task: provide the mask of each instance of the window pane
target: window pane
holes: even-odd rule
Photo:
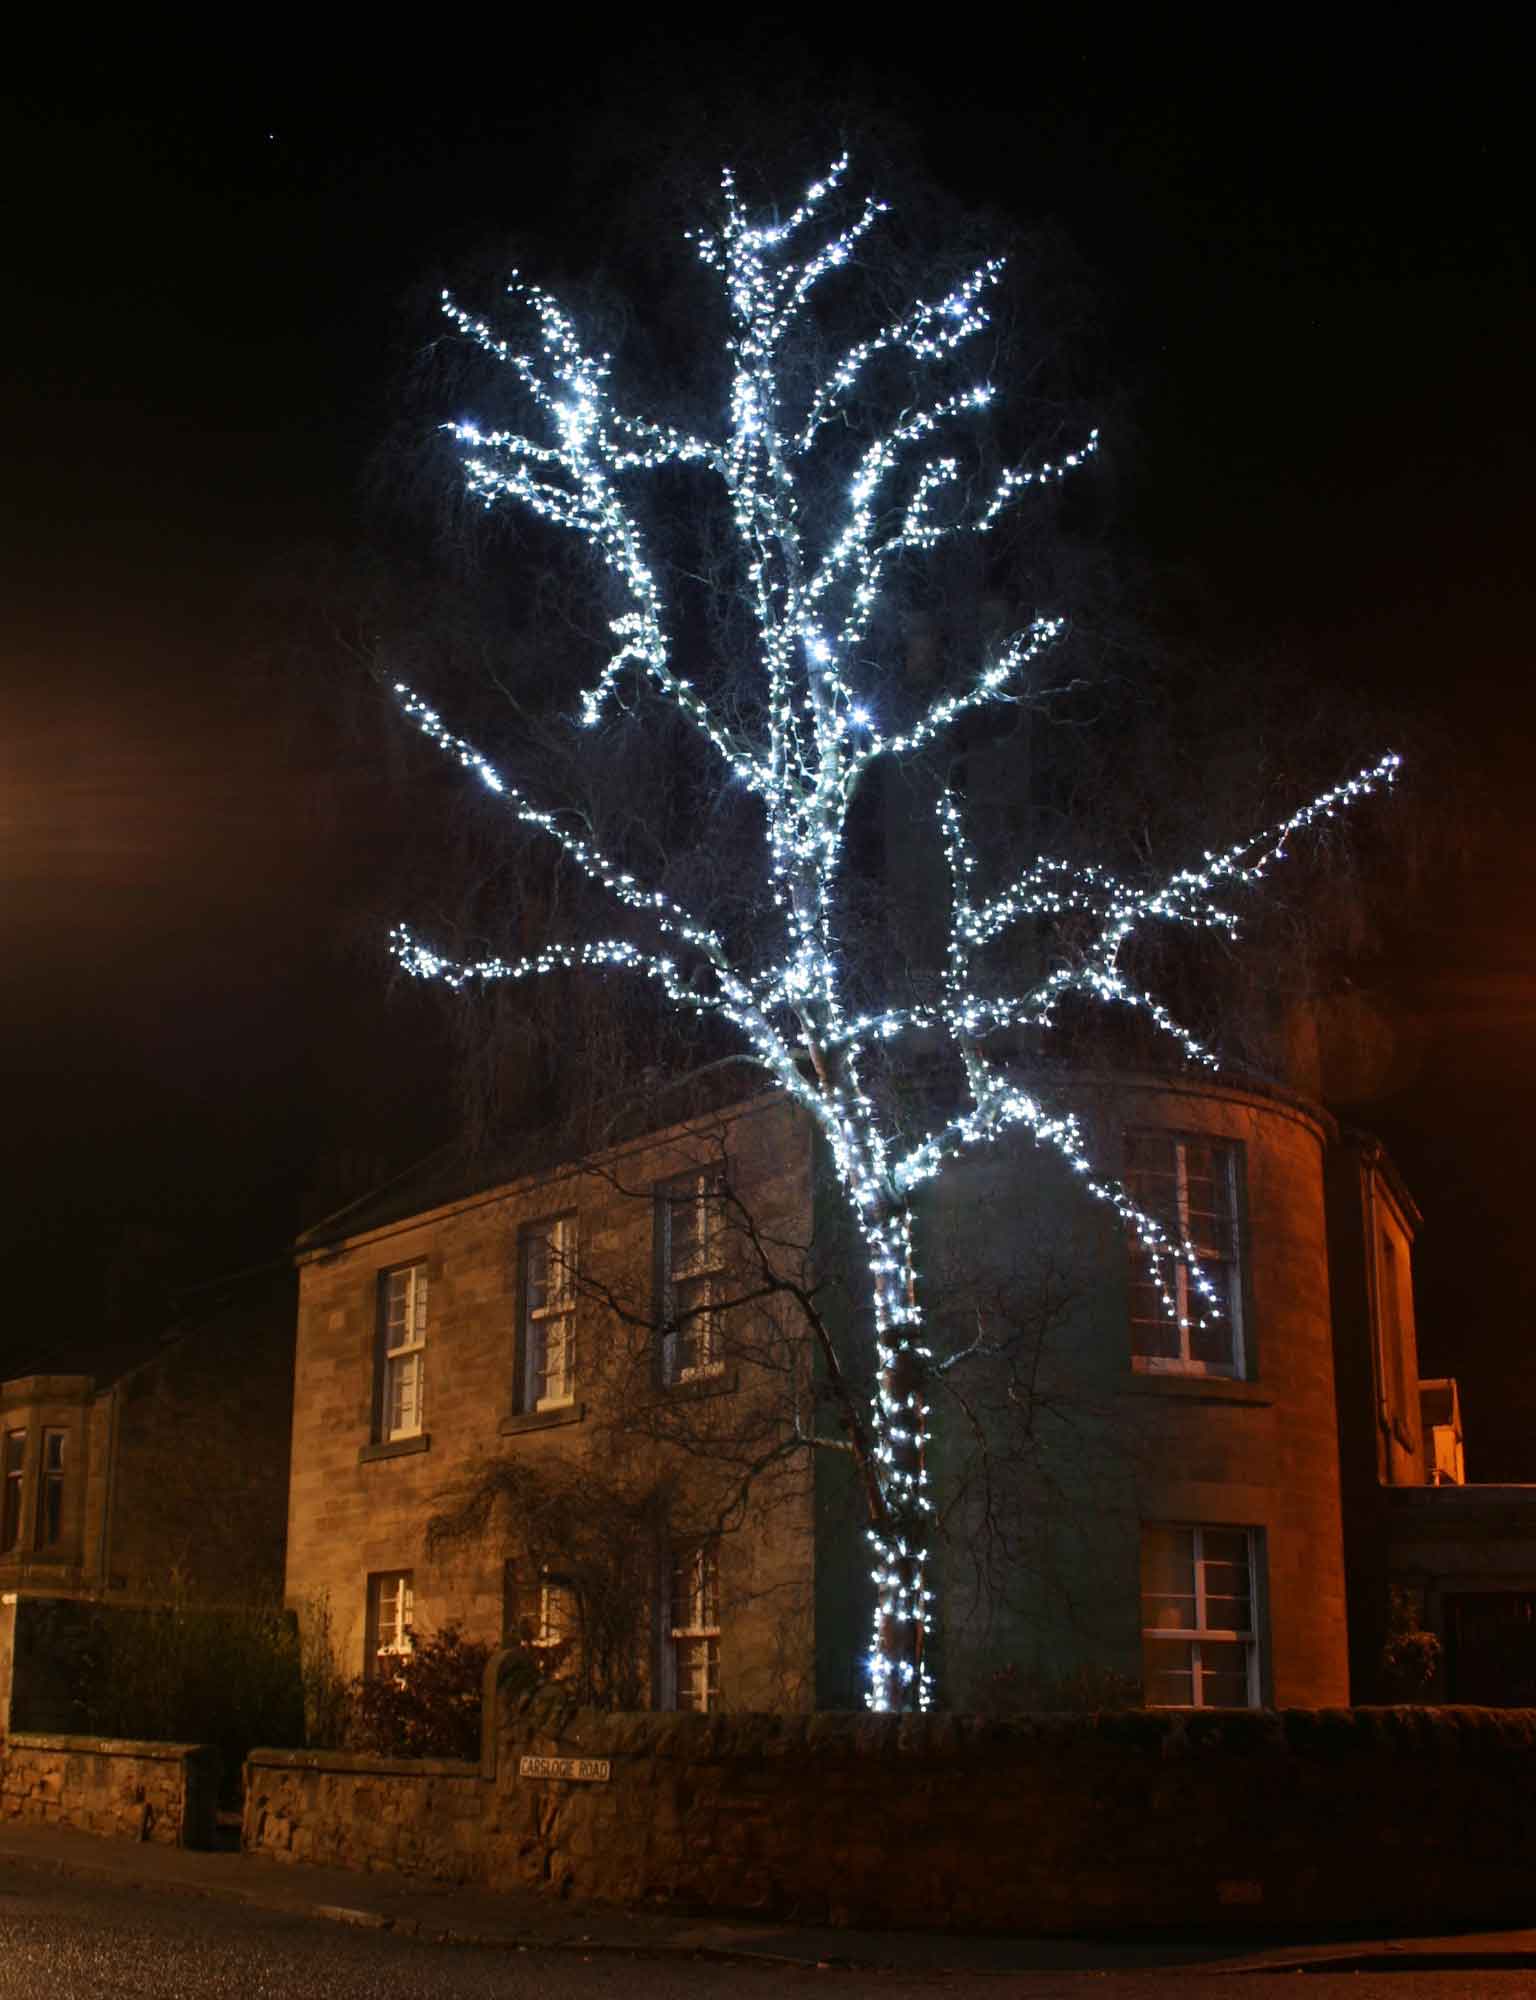
[[[675,1288],[676,1340],[676,1373],[680,1376],[716,1365],[718,1350],[718,1324],[716,1315],[711,1309],[714,1296],[714,1281],[710,1276],[681,1280]]]
[[[1250,1649],[1246,1644],[1205,1640],[1200,1645],[1201,1706],[1246,1707],[1250,1705],[1249,1662]]]
[[[365,1667],[372,1673],[379,1655],[394,1655],[411,1650],[411,1633],[414,1611],[413,1576],[411,1572],[380,1573],[369,1581],[369,1635]]]
[[[1141,1357],[1177,1360],[1182,1352],[1180,1331],[1173,1317],[1169,1314],[1162,1295],[1149,1275],[1145,1252],[1140,1245],[1132,1242],[1131,1312],[1133,1331],[1133,1352]]]
[[[388,1428],[392,1434],[415,1434],[421,1427],[422,1354],[418,1351],[411,1351],[392,1358],[389,1363],[388,1396]]]
[[[1187,1289],[1189,1327],[1187,1335],[1191,1359],[1214,1368],[1231,1367],[1234,1349],[1230,1291],[1230,1267],[1202,1261],[1198,1271],[1198,1282],[1191,1276]],[[1207,1294],[1200,1291],[1201,1282],[1210,1289]]]
[[[1189,1642],[1171,1642],[1148,1638],[1143,1643],[1145,1698],[1149,1706],[1195,1706],[1193,1662],[1193,1645]]]

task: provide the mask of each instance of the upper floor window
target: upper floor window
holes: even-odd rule
[[[23,1429],[6,1432],[3,1442],[3,1456],[0,1460],[0,1475],[3,1479],[3,1491],[0,1495],[0,1553],[14,1551],[20,1543],[23,1514],[23,1487],[26,1463],[26,1433]]]
[[[523,1411],[534,1412],[570,1405],[575,1393],[576,1217],[566,1216],[529,1226],[522,1234],[522,1315],[518,1404]]]
[[[42,1432],[37,1508],[37,1545],[40,1550],[56,1547],[63,1539],[66,1433],[61,1429],[45,1428]]]
[[[720,1599],[717,1542],[705,1541],[675,1550],[672,1557],[668,1613],[672,1674],[672,1705],[678,1709],[709,1713],[719,1706]]]
[[[1241,1527],[1148,1525],[1143,1528],[1141,1586],[1144,1694],[1148,1707],[1256,1707],[1261,1701],[1260,1653],[1255,1602],[1256,1532]]]
[[[426,1264],[416,1263],[385,1273],[382,1285],[382,1367],[380,1436],[384,1441],[417,1436],[423,1430],[425,1348],[426,1344],[428,1281]]]
[[[1393,1432],[1404,1449],[1412,1449],[1413,1437],[1409,1406],[1409,1369],[1407,1319],[1404,1312],[1403,1273],[1394,1238],[1385,1228],[1379,1232],[1378,1289],[1379,1410],[1384,1427]]]
[[[1134,1368],[1145,1370],[1242,1377],[1245,1371],[1240,1226],[1240,1148],[1232,1142],[1167,1132],[1139,1131],[1126,1134],[1125,1186],[1138,1207],[1166,1232],[1170,1248],[1154,1270],[1147,1248],[1133,1227],[1129,1237],[1131,1265],[1131,1347]]]
[[[721,1308],[725,1297],[725,1205],[722,1178],[717,1170],[700,1170],[676,1178],[659,1191],[657,1207],[663,1338],[662,1371],[666,1382],[677,1383],[721,1373],[725,1365]]]
[[[368,1581],[367,1626],[365,1645],[365,1673],[372,1677],[393,1657],[413,1651],[414,1598],[413,1571],[399,1571],[371,1574]]]

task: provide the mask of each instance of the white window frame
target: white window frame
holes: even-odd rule
[[[567,1214],[529,1225],[521,1232],[522,1362],[522,1380],[519,1386],[519,1409],[532,1413],[569,1407],[574,1401],[576,1377],[576,1290],[577,1216]],[[549,1362],[556,1327],[564,1363],[558,1386],[552,1386]],[[542,1303],[536,1274],[539,1255],[543,1255],[547,1273],[542,1290]]]
[[[719,1169],[699,1169],[673,1178],[662,1187],[658,1199],[658,1225],[661,1235],[663,1346],[663,1378],[669,1385],[720,1376],[725,1368],[722,1316],[726,1265],[724,1251],[725,1217],[723,1177]],[[677,1210],[686,1205],[694,1208],[693,1251],[684,1262],[677,1253]],[[678,1359],[687,1344],[696,1358],[683,1366]],[[679,1295],[687,1289],[686,1305]]]
[[[1126,1188],[1141,1209],[1166,1229],[1171,1240],[1161,1265],[1175,1311],[1161,1316],[1157,1325],[1178,1330],[1178,1355],[1145,1354],[1136,1350],[1140,1327],[1150,1323],[1135,1315],[1135,1289],[1131,1295],[1131,1361],[1134,1371],[1245,1379],[1247,1374],[1243,1295],[1245,1268],[1240,1144],[1219,1135],[1170,1131],[1159,1128],[1137,1128],[1126,1136],[1138,1146],[1162,1145],[1172,1149],[1171,1177],[1174,1199],[1172,1215],[1161,1213],[1144,1196],[1133,1169],[1126,1173]],[[1189,1191],[1188,1147],[1209,1147],[1215,1156],[1215,1179],[1225,1205],[1217,1220],[1228,1236],[1228,1251],[1194,1245],[1200,1270],[1220,1269],[1226,1276],[1222,1321],[1228,1329],[1228,1359],[1217,1363],[1193,1355],[1191,1338],[1203,1304],[1190,1262],[1181,1252],[1182,1243],[1192,1243]],[[1132,1224],[1127,1241],[1136,1279],[1147,1276],[1149,1251]]]
[[[1262,1703],[1262,1667],[1260,1589],[1260,1531],[1228,1524],[1144,1523],[1142,1533],[1144,1546],[1148,1535],[1164,1533],[1192,1534],[1193,1592],[1179,1594],[1195,1598],[1195,1622],[1193,1627],[1171,1627],[1148,1623],[1148,1593],[1141,1595],[1141,1621],[1144,1671],[1148,1642],[1184,1644],[1190,1648],[1191,1703],[1154,1703],[1148,1690],[1146,1706],[1160,1708],[1198,1708],[1216,1705],[1203,1700],[1205,1675],[1202,1659],[1203,1644],[1243,1645],[1246,1649],[1247,1707],[1256,1708]],[[1205,1540],[1207,1533],[1240,1534],[1244,1538],[1248,1584],[1248,1629],[1240,1630],[1213,1627],[1208,1621]]]
[[[671,1551],[668,1587],[668,1622],[671,1669],[670,1707],[681,1711],[707,1713],[719,1708],[720,1601],[718,1541],[707,1540],[676,1547]]]
[[[370,1677],[380,1672],[380,1661],[408,1655],[414,1651],[414,1573],[409,1569],[374,1573],[368,1577],[366,1615],[365,1674]]]
[[[381,1339],[382,1374],[379,1436],[383,1443],[420,1436],[424,1428],[424,1385],[429,1283],[427,1263],[420,1260],[383,1273],[380,1308],[382,1320]],[[395,1322],[395,1301],[400,1303],[398,1327]]]

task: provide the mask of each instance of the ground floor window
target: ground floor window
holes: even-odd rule
[[[380,1672],[391,1658],[412,1652],[413,1646],[414,1604],[413,1572],[404,1570],[371,1574],[368,1583],[367,1628],[365,1648],[365,1673],[371,1676]]]
[[[673,1675],[673,1705],[680,1710],[710,1712],[719,1706],[719,1657],[720,1631],[718,1545],[706,1541],[675,1551],[672,1560],[669,1617]]]
[[[1255,1707],[1261,1700],[1260,1650],[1256,1604],[1257,1534],[1251,1529],[1228,1526],[1147,1524],[1142,1535],[1141,1586],[1144,1693],[1149,1707]]]

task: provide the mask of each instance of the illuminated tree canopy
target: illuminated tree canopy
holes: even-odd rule
[[[1098,445],[1091,430],[1059,458],[983,471],[972,442],[1002,390],[962,369],[1005,268],[994,258],[848,343],[846,306],[817,317],[828,288],[868,257],[885,205],[849,198],[843,158],[786,214],[754,215],[726,173],[719,226],[691,240],[724,294],[729,393],[718,431],[697,434],[618,406],[609,355],[591,350],[575,317],[545,290],[516,276],[507,291],[519,325],[506,334],[443,298],[453,325],[510,373],[528,428],[452,427],[470,490],[487,508],[524,510],[584,540],[610,617],[608,657],[578,695],[573,727],[597,728],[614,703],[654,704],[694,732],[722,786],[742,787],[757,809],[756,915],[748,930],[686,903],[603,845],[586,816],[513,780],[409,685],[396,685],[407,714],[503,801],[514,826],[550,844],[611,903],[612,931],[548,943],[530,956],[453,961],[402,927],[394,947],[411,972],[462,987],[582,969],[639,974],[673,1007],[713,1021],[813,1119],[865,1246],[877,1355],[869,1424],[875,1621],[868,1700],[878,1710],[927,1704],[925,1565],[933,1511],[924,1468],[932,1369],[912,1228],[916,1192],[955,1160],[1019,1128],[1066,1161],[1089,1195],[1112,1205],[1139,1236],[1170,1315],[1175,1315],[1174,1260],[1196,1269],[1196,1313],[1221,1313],[1191,1245],[1177,1242],[1090,1159],[1083,1131],[1030,1064],[1069,1001],[1138,1012],[1182,1063],[1213,1064],[1213,1052],[1125,968],[1137,933],[1154,924],[1236,931],[1231,893],[1254,887],[1304,829],[1392,782],[1398,760],[1389,755],[1257,834],[1155,881],[1037,852],[994,868],[968,834],[963,799],[940,778],[933,787],[937,838],[948,865],[947,945],[935,978],[916,987],[896,961],[874,1005],[868,964],[851,980],[844,941],[850,813],[882,766],[931,762],[954,727],[1038,698],[1065,621],[1042,609],[914,706],[878,616],[897,576],[965,537],[992,536],[1004,514],[1079,468]],[[718,510],[750,645],[690,673],[677,612],[693,580],[653,551],[645,490],[662,472],[698,483],[692,505]],[[935,1045],[949,1050],[959,1086],[917,1132],[870,1088],[871,1065],[930,1060]],[[891,361],[929,389],[876,415]],[[1041,959],[1008,944],[1070,925],[1071,947]]]

